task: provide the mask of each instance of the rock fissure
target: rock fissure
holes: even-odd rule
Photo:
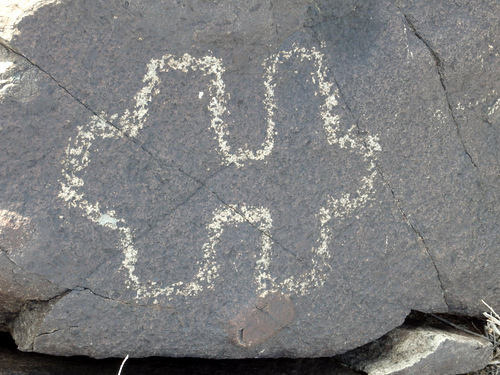
[[[214,190],[210,188],[207,184],[207,180],[211,178],[224,169],[221,169],[210,176],[206,180],[202,180],[186,172],[181,168],[177,164],[171,160],[167,161],[173,164],[178,171],[204,188],[218,200],[223,205],[242,217],[247,223],[259,231],[270,239],[286,252],[292,255],[295,259],[304,264],[307,264],[301,258],[283,245],[271,236],[271,234],[263,230],[253,223],[250,219],[246,217],[244,213],[237,209],[235,206],[228,203]],[[133,139],[136,144],[154,160],[160,164],[164,163],[163,161],[157,158],[134,138],[127,136],[128,139]],[[121,132],[122,131],[113,125],[114,128]],[[185,204],[186,202],[182,203]]]
[[[31,275],[35,276],[41,280],[48,282],[50,284],[58,287],[59,286],[52,281],[48,279],[43,275],[35,273],[29,270],[28,270],[24,267],[19,266],[8,254],[6,250],[0,246],[0,252],[2,252],[5,256],[7,260],[13,264],[13,265],[21,270],[26,271]],[[18,281],[14,280],[14,282],[20,286],[22,286]],[[10,271],[15,275],[14,268]]]
[[[280,325],[282,322],[270,313],[266,308],[269,305],[267,304],[261,307],[257,306],[259,305],[254,304],[254,307],[263,314],[274,323],[278,325]]]
[[[245,345],[244,336],[244,328],[238,330],[238,334],[237,339],[238,339],[238,343],[243,346]]]
[[[394,202],[397,208],[401,214],[404,220],[409,226],[416,235],[419,243],[421,243],[429,257],[433,265],[436,275],[441,287],[443,297],[443,301],[449,310],[449,306],[447,301],[445,289],[442,280],[441,275],[435,261],[435,259],[432,253],[428,247],[423,236],[409,219],[402,207],[401,202],[397,198],[393,189],[391,185],[385,176],[382,169],[378,163],[374,161],[375,166],[383,182],[386,184],[390,191]],[[334,78],[335,83],[337,86],[339,91],[339,95],[342,99],[354,122],[358,131],[363,131],[360,126],[343,93],[341,87],[338,83]],[[364,147],[367,147],[366,143]]]
[[[382,179],[389,189],[392,195],[397,208],[401,214],[405,223],[410,227],[417,237],[417,242],[423,247],[425,251],[432,263],[434,269],[442,291],[443,302],[447,307],[449,311],[450,309],[446,295],[446,290],[443,283],[441,275],[434,256],[426,243],[425,239],[421,233],[408,217],[408,216],[404,210],[400,201],[396,196],[394,191],[390,183],[385,177],[381,168],[377,166],[379,172]]]
[[[307,264],[307,262],[302,259],[296,254],[290,250],[274,238],[268,232],[263,230],[256,225],[247,218],[244,213],[239,210],[233,205],[227,203],[223,200],[220,197],[217,193],[209,189],[209,191],[217,197],[225,206],[233,211],[237,214],[241,216],[247,223],[267,237],[277,245],[283,250],[288,253],[292,255],[297,261],[310,267],[312,267],[311,265]]]
[[[31,59],[22,53],[16,48],[1,38],[0,44],[8,50],[17,55],[21,57],[34,67],[46,75],[61,89],[74,100],[78,103],[84,107],[89,111],[95,116],[104,121],[110,125],[116,128],[117,127],[107,121],[97,114],[93,109],[78,98],[73,94],[65,87],[52,75],[48,71],[44,69],[39,65],[37,64]]]
[[[49,298],[45,299],[27,300],[23,305],[23,307],[26,307],[33,303],[38,304],[46,304],[58,299],[59,299],[69,294],[72,290],[73,289],[65,289],[65,290]]]
[[[446,87],[443,69],[443,63],[438,53],[434,50],[430,44],[422,35],[417,29],[410,17],[404,13],[400,6],[396,5],[415,36],[423,43],[429,52],[433,59],[436,65],[436,70],[439,78],[440,84],[443,90],[446,99],[447,107],[456,130],[457,137],[458,137],[463,149],[469,160],[476,170],[479,171],[479,168],[466,148],[465,143],[460,132],[460,128],[452,107],[450,98]]]
[[[132,137],[110,121],[101,116],[89,106],[75,96],[66,88],[56,80],[53,76],[15,48],[3,40],[2,40],[0,44],[12,52],[20,56],[49,77],[59,87],[79,104],[83,106],[95,116],[110,126],[116,129],[119,133],[132,142],[151,157],[154,160],[160,164],[163,164],[163,161],[155,157],[139,140],[134,137]],[[206,189],[225,206],[244,218],[245,221],[268,237],[282,249],[293,256],[298,261],[305,264],[305,262],[297,255],[274,239],[270,234],[262,230],[254,224],[241,212],[234,207],[223,200],[218,193],[209,188],[206,183],[198,178],[191,175],[185,171],[174,162],[168,159],[168,163],[172,163],[179,172],[199,184]],[[186,204],[187,200],[179,205]],[[188,201],[193,195],[188,197]]]
[[[272,13],[272,18],[274,22],[274,29],[276,37],[276,45],[279,45],[279,36],[278,25],[276,15],[275,5],[273,1],[271,1]]]
[[[158,222],[160,222],[174,213],[185,205],[197,194],[203,189],[207,189],[206,186],[200,184],[192,193],[171,209],[167,212],[163,213],[156,218],[154,226],[148,223],[148,230],[151,230],[156,227]],[[210,175],[203,180],[205,185],[209,180],[214,177],[221,172],[229,167],[225,165],[218,169]],[[136,240],[142,238],[146,234],[142,234],[135,237]],[[161,178],[160,182],[165,185],[166,181]]]
[[[171,209],[167,212],[163,213],[155,218],[155,223],[153,224],[147,222],[148,227],[149,228],[142,233],[138,235],[134,236],[135,240],[138,240],[144,237],[147,233],[147,232],[152,230],[164,219],[168,217],[174,213],[189,202],[195,195],[205,188],[205,187],[201,185],[195,189],[192,193]]]
[[[0,39],[0,44],[8,50],[25,58],[17,49],[4,39],[1,36]]]
[[[47,332],[40,333],[35,336],[34,340],[38,339],[40,337],[44,336],[51,335],[61,330],[59,329],[54,329],[54,330]],[[34,342],[33,344],[35,344]]]
[[[22,268],[12,259],[11,259],[6,249],[4,249],[0,244],[0,252],[2,252],[4,254],[8,261],[9,261],[15,266],[19,268]]]
[[[0,44],[13,53],[20,56],[33,66],[45,74],[61,89],[78,103],[84,107],[96,117],[110,126],[117,130],[120,134],[133,143],[150,156],[154,160],[160,164],[164,164],[157,158],[148,150],[145,147],[137,138],[130,136],[119,127],[110,121],[104,118],[100,115],[88,105],[74,95],[53,76],[47,71],[33,61],[3,39],[1,39]],[[169,160],[178,170],[180,172],[189,178],[199,183],[198,179],[190,175],[179,167],[173,161]]]
[[[134,302],[130,302],[114,298],[97,293],[91,289],[87,287],[84,287],[78,286],[74,288],[69,291],[87,291],[91,293],[93,295],[100,298],[111,301],[121,304],[131,306],[137,306],[155,310],[176,311],[176,309],[171,307],[167,307],[158,305],[148,305]]]

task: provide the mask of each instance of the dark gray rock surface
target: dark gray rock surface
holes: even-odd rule
[[[498,269],[498,262],[493,261],[492,255],[498,254],[500,239],[500,177],[500,26],[497,1],[460,1],[444,1],[424,7],[412,1],[397,1],[399,8],[403,11],[411,29],[428,49],[435,61],[451,119],[464,155],[472,167],[473,178],[466,184],[457,181],[457,186],[442,200],[450,203],[442,205],[439,214],[431,212],[419,219],[419,229],[429,245],[433,246],[437,268],[449,271],[443,273],[442,281],[450,308],[455,311],[470,314],[476,313],[479,307],[479,297],[499,301],[500,285],[490,275]],[[461,197],[456,196],[453,192],[459,193]]]
[[[0,316],[23,350],[62,355],[84,354],[94,357],[189,356],[218,358],[331,356],[364,344],[400,325],[410,310],[480,315],[482,298],[496,308],[500,302],[498,266],[499,189],[498,180],[500,6],[497,1],[444,2],[338,1],[250,1],[246,2],[67,0],[46,5],[16,24],[18,33],[7,41],[13,48],[1,48],[0,199],[0,244],[1,250]],[[453,23],[461,25],[461,33],[454,33]]]

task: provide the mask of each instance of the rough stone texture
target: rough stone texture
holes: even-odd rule
[[[397,328],[382,338],[361,348],[356,349],[339,357],[352,367],[371,375],[396,375],[425,374],[455,375],[480,370],[486,367],[492,358],[492,344],[486,339],[459,331],[454,331],[422,326],[423,327],[403,327]]]
[[[442,206],[441,210],[418,216],[419,229],[427,244],[433,248],[438,269],[447,269],[442,278],[449,306],[452,310],[466,314],[476,314],[479,309],[479,297],[499,301],[500,285],[490,277],[498,268],[498,262],[493,261],[492,254],[498,253],[500,238],[499,224],[500,200],[499,178],[500,174],[500,38],[500,26],[497,1],[447,1],[429,6],[418,5],[415,1],[398,1],[398,6],[405,15],[409,27],[428,50],[435,62],[450,117],[465,158],[471,165],[474,176],[466,186],[460,181],[460,187],[454,187],[455,192],[460,193],[461,197],[451,195],[445,198],[451,203]],[[467,215],[462,215],[457,206],[467,207]],[[408,210],[413,213],[413,205],[408,205]],[[445,220],[453,216],[453,220]],[[465,193],[464,188],[471,192]]]
[[[0,70],[0,201],[1,311],[3,329],[11,329],[21,349],[60,355],[84,354],[95,357],[188,356],[221,358],[330,356],[363,345],[400,325],[410,310],[480,315],[482,298],[498,310],[500,292],[498,271],[499,197],[498,180],[500,5],[496,0],[460,2],[345,1],[180,1],[66,0],[30,2],[37,10],[3,28]]]

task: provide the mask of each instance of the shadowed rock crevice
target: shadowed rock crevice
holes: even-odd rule
[[[59,331],[59,329],[55,329],[49,332],[46,332],[40,333],[36,335],[35,340],[39,338],[40,337],[44,336],[51,335]]]
[[[399,374],[399,372],[453,374],[481,369],[490,363],[492,356],[492,346],[480,329],[484,322],[478,319],[463,316],[424,314],[414,310],[407,318],[404,324],[372,342],[333,358],[307,359],[294,360],[290,359],[266,360],[211,361],[196,359],[180,359],[152,357],[139,359],[131,358],[127,363],[125,369],[138,374],[158,374],[168,368],[168,372],[174,374],[194,373],[236,374],[241,375],[257,371],[262,374],[276,375],[289,372],[314,375],[329,373],[342,374]],[[122,359],[98,360],[84,357],[75,358],[71,361],[64,357],[44,356],[32,353],[23,353],[16,351],[14,342],[4,333],[0,338],[0,364],[4,370],[10,369],[13,364],[27,366],[36,364],[38,370],[52,370],[54,375],[64,374],[71,370],[86,370],[94,373],[98,369],[107,375],[116,375],[116,371]],[[265,302],[255,305],[256,312],[247,316],[245,328],[240,328],[236,335],[240,345],[244,346],[250,343],[244,341],[247,328],[250,332],[248,338],[259,338],[263,334],[272,336],[272,329],[254,331],[260,326],[267,326],[277,328],[282,325],[289,309],[282,297],[274,296]],[[279,319],[268,320],[268,311],[259,319],[254,319],[265,310],[269,310],[269,303],[276,305],[274,309]],[[57,329],[37,334],[36,338],[46,337],[57,333]],[[110,362],[116,362],[115,368],[107,369]],[[306,361],[307,366],[296,367],[299,363]],[[58,371],[54,368],[58,363],[60,367]],[[338,364],[343,363],[344,367]]]
[[[192,358],[172,358],[150,357],[141,359],[131,358],[125,363],[122,374],[147,375],[162,375],[166,373],[173,375],[195,374],[200,375],[253,375],[257,373],[263,375],[279,375],[285,373],[291,373],[305,375],[319,375],[333,373],[337,375],[359,375],[360,373],[345,366],[333,358],[311,359],[280,359],[258,360],[253,359],[236,361],[232,360],[211,360]],[[4,373],[19,374],[82,375],[117,375],[124,358],[103,359],[99,360],[87,357],[62,357],[20,352],[12,339],[7,333],[0,333],[0,367]]]
[[[473,329],[478,321],[472,318],[448,316],[444,318],[433,315],[428,315],[413,311],[404,324],[371,343],[338,356],[340,360],[352,367],[369,375],[424,374],[456,374],[467,373],[485,368],[491,362],[493,350],[491,342],[482,334],[472,331],[466,327]],[[456,321],[460,324],[455,324],[451,320]]]

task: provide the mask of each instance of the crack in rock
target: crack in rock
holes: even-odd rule
[[[93,295],[100,298],[110,301],[129,306],[138,307],[142,307],[155,310],[170,311],[176,311],[176,309],[171,307],[167,307],[158,305],[149,305],[133,302],[117,299],[97,293],[88,287],[76,286],[65,293],[67,294],[73,291],[77,292],[88,291]]]
[[[110,126],[114,128],[126,139],[132,142],[159,164],[165,164],[165,162],[154,156],[152,152],[147,149],[138,139],[128,134],[115,124],[99,115],[98,113],[73,94],[48,72],[7,42],[2,39],[0,43],[5,48],[26,60],[33,66],[48,76],[53,82],[78,103],[84,107],[95,116]],[[295,259],[304,264],[307,263],[299,257],[299,256],[281,244],[268,233],[264,231],[254,224],[241,212],[234,207],[223,200],[217,192],[213,190],[202,180],[188,173],[179,166],[172,160],[166,160],[170,163],[182,174],[200,185],[207,190],[218,200],[225,206],[230,209],[235,213],[239,215],[250,225],[272,240],[272,241],[286,252],[292,255]],[[185,201],[178,206],[186,203]]]
[[[47,332],[40,333],[35,336],[34,340],[38,339],[39,337],[51,335],[61,330],[59,329],[54,329],[54,330]]]
[[[389,189],[393,197],[395,203],[404,220],[407,224],[410,227],[417,237],[417,241],[424,249],[432,263],[438,280],[442,291],[443,301],[449,310],[450,308],[447,300],[446,291],[442,280],[441,275],[436,263],[435,257],[426,243],[425,239],[422,234],[409,218],[403,209],[400,201],[398,200],[392,187],[388,180],[385,177],[381,168],[377,166],[379,172],[382,179]]]
[[[26,269],[25,267],[20,266],[11,258],[6,250],[0,246],[0,252],[5,255],[6,259],[11,263],[20,270],[25,272],[26,274],[34,276],[41,280],[45,281],[50,284],[60,288],[60,286],[55,283],[47,278],[43,275],[36,273]],[[11,271],[13,275],[17,275],[18,274],[12,268]],[[17,280],[13,280],[14,282],[20,286],[23,286]]]
[[[15,54],[20,56],[46,75],[60,88],[74,100],[85,108],[95,116],[117,130],[126,139],[132,142],[159,164],[165,164],[165,162],[159,159],[136,138],[128,134],[115,124],[99,115],[96,111],[73,94],[48,72],[22,53],[16,48],[3,39],[0,39],[0,44],[5,48]],[[214,175],[222,171],[224,168],[219,170],[215,173],[204,180],[202,180],[188,173],[171,160],[166,161],[170,163],[181,173],[201,186],[197,189],[184,200],[171,210],[169,214],[188,202],[191,198],[203,188],[207,190],[219,201],[226,207],[242,217],[245,221],[270,239],[285,251],[295,257],[295,259],[305,264],[307,263],[275,239],[267,232],[261,229],[234,206],[223,200],[219,194],[208,186],[206,182]],[[479,169],[466,149],[464,142],[459,131],[459,127],[453,112],[442,72],[442,63],[437,53],[433,50],[429,44],[416,29],[409,17],[402,11],[401,7],[396,4],[408,24],[417,38],[426,46],[433,58],[436,64],[436,68],[447,102],[449,111],[455,125],[458,136],[465,152],[476,169]],[[382,180],[389,188],[392,194],[398,209],[401,213],[404,219],[412,229],[424,247],[433,264],[443,292],[443,298],[446,304],[447,304],[443,286],[440,275],[433,256],[428,248],[422,235],[408,218],[401,206],[390,184],[383,175],[380,166],[376,164],[377,169],[380,171]],[[102,298],[129,305],[149,307],[150,306],[126,302],[101,295],[85,287],[78,287],[71,290],[87,290],[93,294]],[[350,114],[354,120],[359,133],[362,130],[343,94],[339,84],[334,78],[340,94]]]
[[[397,208],[401,214],[404,220],[407,224],[417,236],[417,243],[423,247],[432,263],[438,280],[442,291],[444,305],[445,304],[449,310],[449,307],[445,290],[439,270],[436,264],[435,258],[427,245],[423,236],[419,230],[416,227],[409,219],[402,207],[401,202],[397,199],[394,191],[391,185],[385,176],[382,169],[378,163],[374,161],[375,166],[377,169],[382,180],[387,186],[392,194],[393,200]],[[339,91],[339,96],[341,97],[359,132],[362,132],[363,130],[359,125],[359,123],[348,103],[344,95],[340,85],[335,81]]]
[[[1,45],[12,52],[26,59],[19,51],[8,42],[4,39],[1,36],[0,39],[0,45]]]
[[[34,303],[41,304],[46,303],[50,303],[54,301],[64,297],[70,293],[71,293],[72,289],[65,289],[65,290],[51,297],[46,299],[42,299],[32,300],[26,301],[23,307],[26,307]]]
[[[406,22],[412,31],[415,36],[422,42],[429,52],[433,59],[436,65],[436,70],[438,74],[440,83],[444,93],[446,99],[448,110],[455,127],[457,135],[464,151],[471,163],[478,172],[479,168],[466,148],[465,143],[460,132],[460,128],[452,107],[450,98],[446,87],[444,75],[444,69],[442,60],[437,52],[432,48],[430,44],[417,29],[410,17],[406,14],[398,4],[395,4],[403,16]]]
[[[59,299],[60,299],[72,291],[67,289],[65,292],[58,294],[58,295],[47,300],[31,300],[24,303],[16,317],[13,321],[10,328],[12,336],[16,342],[20,350],[27,351],[34,351],[35,342],[38,337],[43,336],[44,333],[39,333],[42,329],[45,319]]]
[[[104,300],[135,307],[145,307],[150,309],[174,311],[177,309],[165,307],[144,305],[136,303],[130,303],[99,294],[86,287],[74,287],[56,295],[48,299],[32,300],[27,301],[22,305],[13,321],[11,328],[11,332],[13,337],[21,350],[36,351],[36,340],[41,337],[51,335],[58,331],[63,331],[64,329],[79,328],[74,326],[58,328],[45,332],[39,332],[43,327],[45,320],[56,304],[66,296],[73,292],[80,292],[87,291],[93,295]]]

